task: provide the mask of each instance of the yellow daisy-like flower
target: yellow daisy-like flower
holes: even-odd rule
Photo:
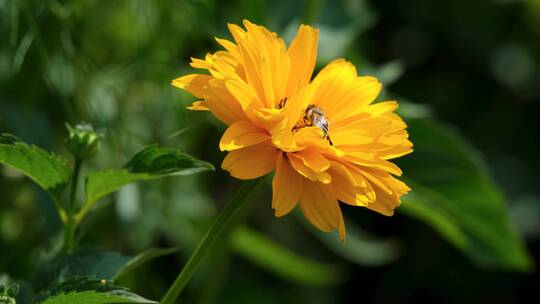
[[[400,197],[411,189],[392,175],[402,175],[401,169],[389,160],[412,152],[412,144],[408,139],[407,126],[395,112],[398,106],[396,101],[373,103],[382,88],[376,77],[358,76],[354,65],[342,59],[333,60],[311,81],[317,54],[318,30],[302,24],[289,48],[277,34],[246,20],[243,28],[233,24],[228,25],[235,42],[215,38],[225,50],[206,55],[205,59],[192,59],[192,67],[208,70],[209,74],[191,74],[173,80],[172,84],[191,93],[200,100],[193,103],[190,110],[209,110],[219,120],[229,126],[219,142],[220,150],[229,151],[222,164],[222,168],[238,179],[254,179],[274,171],[272,207],[278,217],[288,214],[298,204],[308,220],[320,230],[328,232],[338,229],[341,240],[345,238],[345,228],[339,202],[368,208],[390,217],[400,202]]]

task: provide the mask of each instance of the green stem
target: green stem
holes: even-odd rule
[[[64,251],[69,254],[73,252],[75,245],[75,234],[77,226],[75,222],[72,217],[70,217],[64,227]]]
[[[82,160],[80,160],[76,158],[75,160],[73,178],[71,185],[70,192],[68,211],[70,218],[75,212],[75,205],[76,193],[80,171],[82,164]]]
[[[255,188],[259,184],[262,179],[258,179],[245,182],[235,195],[233,199],[220,214],[204,237],[195,251],[191,256],[176,279],[160,302],[162,304],[173,304],[189,281],[201,263],[204,257],[207,255],[213,244],[220,236],[230,223],[232,219],[245,204],[249,195]]]
[[[77,188],[79,178],[82,165],[82,160],[76,158],[75,160],[73,178],[71,182],[70,193],[68,205],[66,209],[67,213],[67,218],[64,224],[64,251],[68,253],[72,253],[74,248],[76,230],[77,228],[77,222],[75,218],[76,208],[75,204]]]

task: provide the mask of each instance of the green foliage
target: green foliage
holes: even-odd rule
[[[397,238],[389,238],[385,239],[370,234],[350,220],[345,220],[347,224],[347,235],[345,243],[341,241],[332,234],[322,234],[311,226],[305,221],[301,221],[306,224],[308,230],[325,245],[336,254],[353,263],[365,266],[382,266],[394,261],[402,255],[402,245]]]
[[[232,232],[231,239],[231,247],[238,253],[255,264],[275,274],[294,282],[305,284],[318,286],[333,285],[338,283],[343,279],[342,271],[335,265],[327,264],[313,260],[293,252],[260,233],[244,227],[239,227]]]
[[[39,304],[70,304],[74,303],[83,304],[97,304],[120,303],[158,303],[139,296],[131,292],[127,289],[113,284],[109,281],[88,277],[82,277],[78,278],[73,278],[60,284],[55,285],[44,291],[37,296],[34,303]]]
[[[116,271],[116,273],[112,279],[116,279],[131,272],[140,266],[148,262],[153,259],[158,258],[162,256],[168,255],[178,251],[178,248],[151,248],[135,256],[130,258],[123,266]]]
[[[56,283],[60,283],[74,277],[94,276],[99,279],[111,280],[115,278],[119,270],[127,263],[131,260],[131,257],[122,255],[116,252],[103,251],[91,248],[84,248],[76,251],[72,254],[60,256],[44,268],[39,279],[40,285],[45,286]]]
[[[0,163],[11,166],[30,178],[42,188],[50,193],[57,198],[70,179],[71,169],[67,160],[55,154],[46,151],[36,146],[27,144],[21,141],[16,137],[10,134],[0,134]]]
[[[539,140],[535,140],[539,88],[537,84],[540,2],[536,0],[516,1],[450,1],[442,6],[432,1],[409,2],[333,0],[295,1],[277,0],[201,1],[52,1],[0,1],[0,132],[12,132],[32,143],[62,151],[63,122],[84,119],[111,135],[101,141],[101,151],[83,166],[91,191],[67,202],[65,187],[73,179],[71,165],[61,157],[21,142],[17,137],[7,134],[0,135],[0,162],[24,173],[53,195],[58,207],[74,210],[84,205],[84,211],[66,216],[81,221],[96,201],[131,183],[175,174],[175,165],[165,158],[156,163],[151,159],[115,171],[109,169],[124,163],[124,154],[154,141],[192,152],[217,165],[224,157],[215,147],[222,126],[208,115],[189,113],[183,109],[194,97],[169,86],[170,79],[196,71],[189,66],[189,56],[200,58],[220,48],[212,37],[231,38],[225,23],[239,23],[245,18],[268,27],[290,41],[300,22],[320,28],[317,70],[336,57],[349,59],[362,75],[376,76],[386,89],[378,100],[398,99],[401,113],[408,118],[415,152],[398,161],[412,190],[397,212],[407,216],[386,218],[362,208],[344,210],[348,235],[345,242],[310,227],[308,237],[291,217],[276,220],[270,211],[268,191],[253,199],[260,207],[248,217],[263,234],[270,230],[277,240],[267,239],[271,254],[276,247],[303,260],[301,253],[309,252],[309,260],[324,268],[345,262],[354,274],[344,284],[323,286],[303,281],[305,274],[283,274],[303,267],[284,268],[276,259],[269,263],[257,237],[245,236],[239,252],[247,259],[233,259],[223,286],[215,289],[219,303],[252,303],[251,295],[266,303],[337,303],[359,286],[369,291],[363,302],[398,302],[424,295],[453,302],[492,302],[493,298],[514,301],[537,277],[506,273],[502,270],[530,269],[531,259],[508,221],[511,215],[515,226],[532,224],[523,235],[534,247],[540,236],[538,221],[537,153]],[[179,258],[189,255],[236,184],[221,171],[207,178],[192,177],[132,186],[119,196],[120,204],[103,208],[78,234],[81,243],[142,253],[134,257],[107,251],[88,253],[78,261],[70,260],[56,273],[64,280],[79,273],[118,278],[145,294],[160,295],[185,260],[170,259],[166,269],[134,268],[168,249],[142,250],[164,244],[179,244]],[[40,271],[33,259],[42,249],[37,244],[56,237],[59,227],[41,193],[0,166],[0,271],[10,274],[22,288],[16,300],[20,304],[41,288],[21,282]],[[429,104],[440,119],[461,128],[466,138],[488,156],[499,186],[469,143],[448,128],[427,119],[431,112],[419,103],[405,103],[401,95]],[[210,266],[206,275],[195,277],[186,298],[196,303],[202,278],[212,277],[216,270]],[[77,303],[95,293],[91,290],[62,295],[64,302]],[[425,230],[433,230],[457,249],[447,250]],[[520,200],[531,197],[530,206],[516,211]],[[281,239],[298,241],[289,249],[279,245]],[[444,264],[438,256],[418,256],[443,249]],[[308,262],[304,272],[313,273]],[[507,199],[500,194],[503,185]]]
[[[3,284],[0,282],[0,300],[0,304],[14,304],[16,303],[14,298],[19,294],[20,289],[19,285],[15,284]],[[0,276],[0,281],[3,279]]]
[[[415,152],[400,163],[407,174],[408,182],[413,191],[404,201],[399,211],[423,221],[430,225],[470,258],[476,264],[483,267],[525,271],[532,269],[533,263],[523,243],[517,236],[510,224],[505,200],[498,187],[490,177],[485,163],[472,147],[452,130],[429,119],[412,119],[408,121],[410,135],[415,145]]]
[[[100,171],[95,172],[88,175],[85,184],[85,193],[86,197],[84,206],[78,216],[80,220],[88,212],[95,202],[123,186],[136,181],[144,181],[171,176],[176,176],[193,174],[214,169],[212,164],[194,158],[173,148],[165,148],[152,145],[144,148],[133,156],[124,169]]]
[[[93,248],[83,248],[77,250],[72,254],[60,256],[44,268],[39,275],[37,281],[38,287],[44,287],[56,283],[60,283],[74,277],[83,277],[92,276],[99,279],[114,280],[121,276],[130,272],[153,259],[175,252],[177,248],[155,248],[149,249],[135,256],[125,256],[115,252],[101,250]]]

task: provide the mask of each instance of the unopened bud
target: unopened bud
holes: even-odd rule
[[[73,127],[68,124],[66,126],[69,132],[69,137],[67,138],[65,143],[68,150],[73,154],[76,159],[83,160],[90,159],[96,155],[99,149],[101,137],[102,139],[103,135],[94,131],[91,125],[87,123],[81,123]]]

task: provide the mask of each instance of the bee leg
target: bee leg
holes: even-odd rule
[[[333,144],[332,140],[331,140],[329,135],[326,135],[326,137],[330,145],[333,146]]]

